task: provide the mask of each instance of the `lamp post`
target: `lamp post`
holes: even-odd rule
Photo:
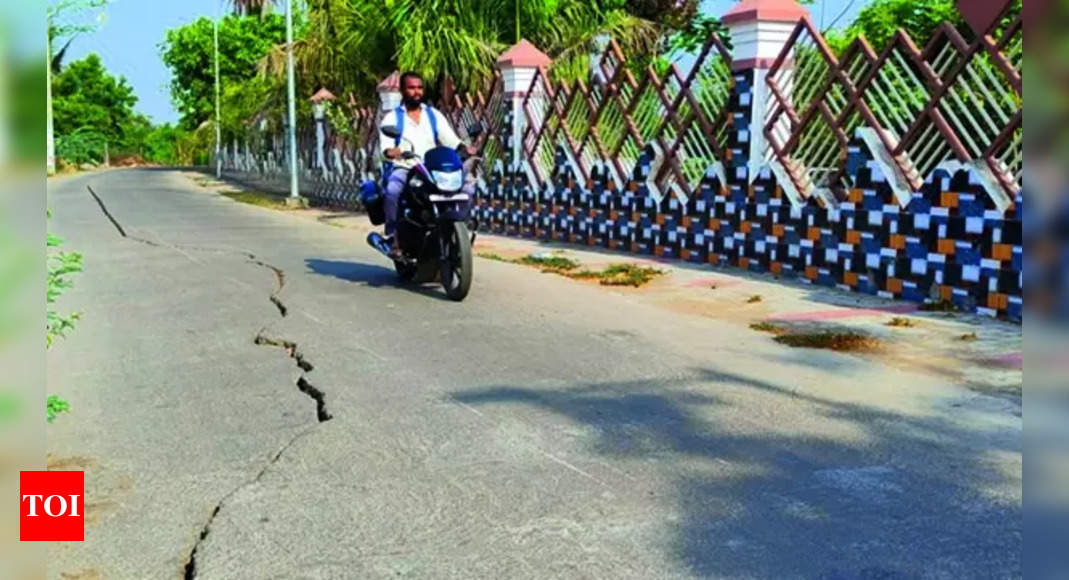
[[[299,199],[297,163],[297,149],[295,129],[296,121],[293,47],[292,0],[285,0],[286,37],[287,45],[286,53],[287,63],[287,90],[288,112],[288,132],[290,171],[290,199],[295,202]]]
[[[218,34],[219,22],[219,6],[217,1],[216,12],[216,16],[213,22],[214,62],[215,96],[215,151],[216,179],[221,178],[221,141],[220,96],[219,61],[219,38]]]

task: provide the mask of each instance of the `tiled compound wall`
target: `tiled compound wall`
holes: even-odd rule
[[[1010,5],[984,33],[968,40],[947,24],[921,49],[902,33],[878,54],[861,38],[835,57],[806,17],[784,24],[776,59],[738,61],[719,38],[711,37],[690,70],[632,70],[614,42],[608,45],[587,80],[565,85],[551,82],[545,68],[531,69],[517,90],[515,71],[504,65],[484,92],[449,96],[440,106],[461,131],[477,119],[490,129],[477,142],[486,159],[477,216],[484,231],[598,246],[638,254],[742,268],[819,285],[919,302],[950,302],[960,309],[1019,320],[1022,314],[1021,63],[1023,35],[1020,15]],[[336,131],[321,118],[318,138],[307,128],[299,151],[304,193],[325,203],[355,205],[357,182],[375,175],[373,111],[354,108],[350,130]],[[227,165],[233,170],[264,177],[284,174],[284,148],[250,152],[235,145]]]

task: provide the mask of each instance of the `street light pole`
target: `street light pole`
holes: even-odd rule
[[[297,148],[295,130],[296,117],[295,104],[294,60],[293,53],[292,0],[285,0],[286,36],[287,45],[286,49],[287,67],[288,132],[290,171],[290,197],[293,201],[299,198],[298,186],[297,157]]]
[[[216,12],[216,16],[213,22],[214,60],[215,96],[215,141],[216,179],[221,178],[221,141],[220,96],[219,63],[219,38],[218,34],[219,22],[219,6],[217,1]]]
[[[46,175],[53,175],[55,172],[55,153],[51,86],[52,82],[51,73],[51,38],[49,34],[50,22],[46,22],[46,103],[46,129],[47,133],[46,168]]]

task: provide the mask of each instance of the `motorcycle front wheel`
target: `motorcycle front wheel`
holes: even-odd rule
[[[449,299],[456,301],[462,301],[469,292],[473,276],[473,263],[471,249],[471,236],[466,224],[462,222],[456,222],[443,232],[443,249],[441,263],[440,281]]]

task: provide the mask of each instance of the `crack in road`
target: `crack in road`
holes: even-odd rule
[[[277,309],[281,317],[287,317],[288,307],[279,296],[286,285],[284,270],[262,260],[249,251],[170,244],[161,240],[155,241],[128,234],[119,221],[111,214],[106,205],[97,193],[87,186],[87,188],[103,213],[123,238],[159,248],[170,248],[180,251],[184,250],[210,252],[220,254],[239,254],[245,257],[248,263],[269,269],[275,274],[276,286],[269,296],[269,300]],[[310,383],[305,374],[314,370],[314,366],[299,350],[296,342],[284,339],[274,339],[264,335],[265,328],[261,328],[254,338],[254,344],[278,347],[282,347],[302,372],[296,382],[298,390],[316,402],[316,414],[319,423],[332,419],[332,415],[327,410],[325,393]],[[271,466],[278,462],[287,449],[301,437],[311,432],[314,427],[296,435],[275,454],[253,479],[237,487],[224,496],[214,507],[189,554],[184,570],[184,578],[191,580],[195,578],[197,573],[196,559],[198,550],[210,532],[212,524],[226,502],[242,489],[259,481]]]
[[[288,307],[279,296],[285,285],[285,274],[282,269],[263,261],[251,252],[240,250],[217,248],[180,244],[174,244],[146,239],[127,233],[121,224],[110,212],[100,197],[91,187],[87,185],[88,190],[102,211],[123,238],[155,247],[224,254],[241,254],[251,263],[272,270],[276,277],[277,285],[275,289],[269,296],[269,300],[277,309],[282,317],[286,317],[288,313]]]
[[[243,489],[259,482],[271,467],[278,462],[286,451],[301,438],[313,431],[314,427],[297,434],[278,450],[261,469],[254,478],[238,486],[225,495],[214,507],[208,519],[202,528],[197,540],[190,552],[189,557],[184,568],[184,580],[195,580],[197,573],[197,564],[196,559],[198,550],[203,542],[210,534],[212,524],[226,502]]]
[[[327,410],[325,393],[310,383],[304,373],[311,372],[315,368],[301,352],[295,342],[289,340],[270,338],[263,334],[265,329],[261,329],[254,338],[254,343],[258,345],[264,345],[282,348],[286,352],[288,357],[294,359],[296,365],[304,372],[297,380],[296,385],[300,391],[316,401],[317,417],[319,422],[329,421],[333,417]]]

